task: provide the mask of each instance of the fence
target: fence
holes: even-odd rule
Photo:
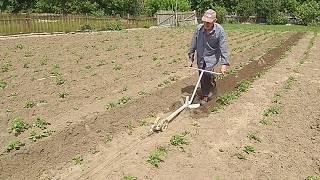
[[[193,25],[197,24],[196,12],[195,11],[187,12],[183,12],[165,11],[159,11],[156,13],[157,19],[157,25],[161,25],[178,26]]]
[[[129,28],[148,27],[156,25],[156,18],[152,17],[130,17],[126,18],[114,17],[94,17],[90,16],[70,15],[48,14],[14,14],[16,15],[8,14],[0,14],[0,35],[4,35],[26,33],[40,33],[45,32],[49,33],[56,32],[73,32],[87,30],[108,30],[114,28]]]

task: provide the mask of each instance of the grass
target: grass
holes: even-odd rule
[[[28,100],[25,105],[24,108],[33,108],[36,104],[36,103],[30,100]]]
[[[253,153],[255,152],[255,148],[252,146],[249,145],[244,147],[243,151],[248,154]]]
[[[1,80],[0,81],[0,89],[4,89],[7,85],[7,83]]]
[[[13,150],[19,150],[22,146],[26,145],[25,144],[18,140],[13,141],[9,142],[9,144],[8,144],[6,149],[8,153],[9,152]]]
[[[311,26],[293,25],[288,26],[284,25],[271,25],[253,24],[223,24],[224,29],[228,32],[250,31],[260,32],[261,31],[267,31],[284,32],[288,31],[299,32],[320,32],[320,28],[316,26]]]
[[[280,108],[276,105],[274,105],[270,107],[264,111],[263,116],[266,116],[267,117],[271,115],[280,114]]]
[[[126,175],[128,176],[125,176],[121,179],[124,180],[137,180],[138,178],[137,177]]]
[[[72,159],[75,166],[76,165],[81,165],[83,163],[83,159],[82,156],[78,155],[76,156]]]
[[[18,135],[29,128],[29,125],[23,121],[25,120],[19,117],[17,118],[16,118],[12,121],[11,126],[9,129],[9,133],[12,133],[17,136]]]
[[[147,161],[149,163],[155,167],[157,167],[158,168],[160,163],[163,162],[162,157],[167,154],[167,148],[163,146],[158,146],[156,150],[151,153],[148,158]]]

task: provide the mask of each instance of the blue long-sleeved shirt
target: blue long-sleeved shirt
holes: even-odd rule
[[[198,25],[196,31],[194,32],[191,44],[191,47],[189,51],[189,57],[194,56],[196,50],[197,58],[197,63],[199,68],[202,68],[205,61],[205,63],[207,68],[212,68],[219,63],[220,64],[229,65],[229,55],[227,46],[226,37],[223,27],[219,24],[218,23],[214,23],[214,27],[212,31],[208,34],[205,30],[203,26],[203,24]],[[193,58],[191,58],[192,60],[193,62]]]

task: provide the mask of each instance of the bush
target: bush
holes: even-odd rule
[[[318,24],[319,26],[320,14],[320,6],[316,1],[312,0],[304,2],[301,6],[300,5],[297,9],[297,13],[296,13],[298,18],[301,19],[302,23],[302,24],[307,25],[313,25]]]
[[[145,13],[148,15],[153,15],[159,10],[174,10],[176,6],[176,0],[146,0],[145,3]],[[191,5],[189,1],[187,0],[177,0],[177,2],[178,8],[177,6],[178,11],[186,11],[191,10]]]
[[[226,9],[224,7],[220,6],[217,6],[213,9],[216,11],[217,15],[217,22],[221,24],[225,22],[226,18],[225,17],[227,13]]]
[[[288,23],[288,17],[282,13],[278,13],[276,14],[270,15],[267,19],[267,24],[282,25],[284,25]]]
[[[121,21],[118,20],[114,21],[107,22],[105,29],[104,27],[103,30],[114,31],[119,31],[123,29],[123,25],[122,25]]]

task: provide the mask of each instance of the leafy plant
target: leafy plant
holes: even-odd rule
[[[112,102],[111,102],[107,104],[106,107],[107,110],[111,109],[117,106],[116,105],[116,104]]]
[[[174,135],[170,140],[170,144],[174,146],[180,146],[188,143],[187,142],[185,139],[185,136],[181,135]]]
[[[33,125],[33,127],[35,127],[39,128],[43,130],[47,129],[47,126],[51,124],[49,123],[45,120],[38,117]]]
[[[29,140],[30,139],[35,142],[36,141],[39,139],[41,139],[43,136],[40,134],[38,134],[34,131],[33,130],[30,134]]]
[[[0,81],[0,89],[4,89],[7,85],[7,83],[1,80]]]
[[[32,108],[36,105],[35,102],[34,102],[30,100],[28,100],[25,105],[24,108]]]
[[[65,97],[69,94],[68,93],[62,92],[57,94],[60,96],[58,97],[63,98],[67,98]]]
[[[25,144],[18,140],[16,140],[11,142],[10,142],[7,147],[6,150],[7,148],[7,152],[10,152],[12,150],[19,150],[22,146],[26,145]]]
[[[320,176],[309,176],[304,180],[320,180]]]
[[[113,68],[113,70],[116,70],[117,71],[122,69],[122,66],[118,64],[115,64]]]
[[[292,76],[290,76],[285,83],[284,88],[287,89],[291,89],[294,83],[294,82],[298,81]]]
[[[120,98],[118,102],[119,105],[128,103],[131,99],[131,97],[125,96],[121,98]]]
[[[13,133],[13,134],[17,135],[29,128],[28,124],[24,122],[25,121],[21,118],[20,117],[16,118],[12,121],[11,126],[9,129],[9,133]]]
[[[167,154],[167,148],[163,146],[159,146],[155,151],[150,154],[147,160],[147,162],[151,164],[155,167],[159,167],[160,162],[164,161],[161,158],[165,155]]]
[[[248,154],[256,152],[255,151],[255,150],[253,146],[248,146],[250,145],[246,146],[245,146],[243,151]]]
[[[76,165],[81,165],[83,162],[83,158],[79,155],[78,155],[72,159],[75,166]]]
[[[280,114],[280,108],[278,106],[274,105],[275,106],[272,106],[266,110],[264,111],[263,115],[266,116],[270,116],[272,114]]]
[[[56,84],[59,85],[63,85],[65,82],[65,78],[64,80],[61,76],[57,76],[56,79]]]
[[[132,176],[125,176],[121,179],[124,180],[137,180],[139,178]]]
[[[257,135],[256,133],[250,133],[248,136],[248,137],[250,140],[254,140],[258,142],[261,142],[261,140]]]

